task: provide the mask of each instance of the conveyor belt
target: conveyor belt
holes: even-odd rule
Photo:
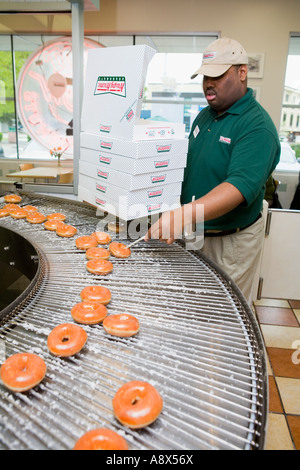
[[[18,352],[28,351],[40,355],[47,364],[47,374],[42,383],[29,392],[13,394],[0,383],[0,449],[71,449],[82,434],[91,429],[104,426],[119,432],[127,440],[130,449],[262,449],[264,445],[267,403],[267,377],[263,342],[254,316],[236,287],[214,265],[197,253],[186,250],[183,244],[178,243],[168,246],[157,241],[143,242],[133,248],[131,257],[125,260],[110,258],[114,266],[113,272],[106,276],[96,276],[87,272],[85,253],[75,248],[75,238],[64,239],[38,225],[7,217],[0,220],[0,225],[16,232],[31,242],[39,254],[40,262],[38,277],[34,283],[33,291],[19,301],[0,323],[0,353],[6,357]],[[120,339],[107,335],[101,325],[83,326],[89,337],[83,350],[73,358],[62,359],[52,356],[47,348],[47,336],[56,325],[65,322],[73,322],[70,312],[72,306],[79,301],[81,288],[93,284],[100,284],[109,288],[113,297],[108,307],[109,314],[126,312],[134,315],[140,320],[140,331],[136,337]],[[131,380],[148,381],[158,389],[164,400],[163,411],[155,423],[141,430],[130,430],[121,425],[114,417],[112,411],[112,398],[120,386]],[[90,234],[97,228],[104,229],[103,223],[92,207],[71,201],[23,193],[22,205],[28,204],[35,205],[46,215],[55,212],[65,212],[68,222],[78,228],[77,236]]]

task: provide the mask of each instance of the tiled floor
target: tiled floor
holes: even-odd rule
[[[262,299],[254,303],[254,307],[261,329],[265,344],[268,359],[269,393],[268,425],[265,450],[300,450],[300,301],[271,299]]]

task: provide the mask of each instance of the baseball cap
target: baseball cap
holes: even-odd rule
[[[211,77],[216,77],[221,75],[227,71],[232,65],[248,64],[248,56],[242,45],[233,39],[223,37],[212,42],[203,53],[202,63],[200,67],[191,77],[191,79],[195,78],[199,74],[205,75]]]

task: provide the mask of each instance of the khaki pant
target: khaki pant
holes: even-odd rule
[[[208,237],[204,238],[204,244],[201,251],[206,255],[226,272],[240,289],[248,302],[250,301],[253,282],[256,271],[258,265],[263,244],[264,234],[264,221],[262,216],[258,221],[246,229],[230,235],[215,237]]]

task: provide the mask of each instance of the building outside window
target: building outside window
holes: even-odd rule
[[[296,156],[300,158],[300,130],[299,126],[300,106],[300,34],[293,33],[290,38],[286,72],[285,84],[283,96],[282,111],[281,117],[280,134],[281,139],[289,142],[291,146],[296,152]]]

